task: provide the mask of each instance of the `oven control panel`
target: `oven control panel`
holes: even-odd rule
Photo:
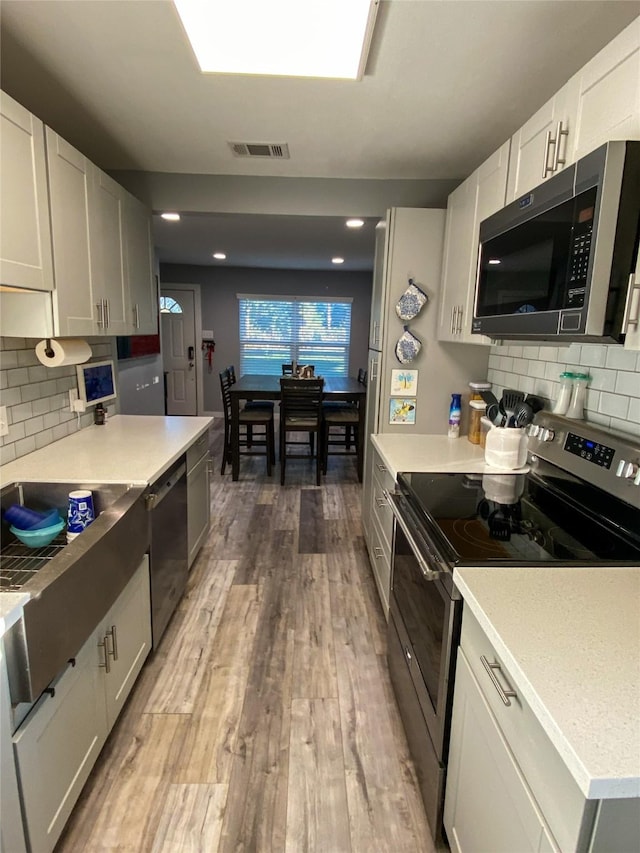
[[[528,431],[528,452],[531,460],[541,459],[569,472],[578,477],[640,509],[640,438],[604,428],[596,424],[568,418],[545,411],[536,413],[535,422]]]
[[[608,446],[570,432],[568,432],[565,442],[564,449],[569,452],[584,459],[607,469],[610,469],[615,452],[614,448]]]

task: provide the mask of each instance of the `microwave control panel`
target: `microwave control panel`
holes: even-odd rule
[[[584,306],[587,275],[589,263],[592,237],[592,225],[590,221],[589,223],[575,229],[573,237],[569,269],[569,286],[567,290],[567,300],[564,307],[571,308],[579,308]]]

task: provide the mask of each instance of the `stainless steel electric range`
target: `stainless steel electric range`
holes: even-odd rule
[[[427,816],[435,838],[442,833],[442,812],[456,651],[459,639],[463,603],[453,580],[456,566],[599,566],[640,565],[640,438],[616,434],[586,423],[541,412],[529,431],[527,472],[494,473],[403,473],[398,476],[398,490],[389,496],[395,519],[389,626],[388,659],[392,681],[418,776]]]

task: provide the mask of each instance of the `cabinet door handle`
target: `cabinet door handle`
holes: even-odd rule
[[[104,300],[100,300],[96,305],[98,313],[98,317],[97,324],[99,328],[105,328],[104,313]]]
[[[114,661],[118,661],[118,654],[117,631],[116,626],[112,625],[110,630],[106,631],[105,640],[108,636],[111,641],[111,651],[107,652],[112,656]]]
[[[455,325],[457,310],[457,306],[453,306],[452,308],[451,325],[451,334],[455,334]]]
[[[484,655],[481,655],[480,659],[502,701],[505,706],[511,706],[510,696],[512,698],[517,697],[517,693],[508,685],[508,689],[506,690],[501,686],[493,670],[497,670],[501,671],[501,666],[496,662],[490,663]]]
[[[386,472],[388,470],[387,469],[384,465],[380,463],[376,463],[376,467],[378,471],[382,472]]]
[[[378,508],[382,508],[387,506],[388,505],[386,499],[378,497],[376,497],[376,504]]]
[[[384,552],[381,548],[376,546],[373,550],[374,552],[374,557],[377,559],[381,558],[384,556]]]
[[[550,166],[549,161],[549,154],[551,145],[554,144],[554,140],[552,140],[551,135],[551,130],[548,130],[546,134],[544,153],[542,176],[543,179],[547,177],[549,173],[553,171],[553,162]]]
[[[134,323],[134,328],[138,329],[140,327],[139,316],[139,308],[138,303],[135,303],[133,307]]]
[[[458,310],[456,330],[456,334],[461,334],[462,332],[463,307],[458,305]]]
[[[370,380],[373,381],[378,379],[377,371],[378,361],[372,358],[370,368]]]
[[[109,328],[110,324],[110,311],[109,300],[105,298],[104,302],[105,308],[106,324],[106,328]]]
[[[103,641],[98,643],[98,647],[102,649],[103,655],[103,662],[99,664],[99,668],[104,668],[106,673],[110,673],[111,669],[109,658],[109,654],[107,644],[107,635],[105,634]]]
[[[561,137],[568,136],[568,129],[563,129],[563,122],[559,120],[556,132],[556,136],[554,142],[554,157],[552,171],[555,172],[558,170],[558,165],[566,165],[566,157],[561,159],[560,157]],[[566,153],[566,142],[565,144],[565,155]]]

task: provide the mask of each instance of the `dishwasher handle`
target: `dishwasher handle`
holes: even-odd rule
[[[186,473],[186,463],[183,461],[154,483],[145,497],[147,511],[150,511],[156,508]]]

